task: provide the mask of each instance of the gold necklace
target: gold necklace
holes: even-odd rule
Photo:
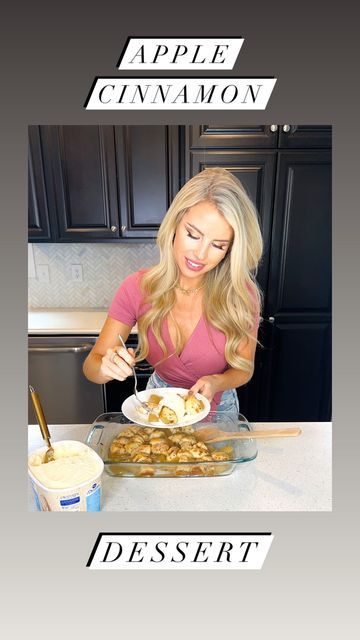
[[[194,288],[186,289],[181,287],[178,285],[176,285],[176,289],[180,290],[183,293],[188,295],[192,293],[197,293],[200,289],[204,287],[204,284],[203,284],[196,288]]]

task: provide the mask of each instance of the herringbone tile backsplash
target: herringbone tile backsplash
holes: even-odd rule
[[[125,277],[138,269],[151,266],[158,261],[158,250],[155,243],[121,244],[92,244],[72,243],[60,244],[34,243],[32,246],[34,257],[36,277],[28,277],[29,307],[34,308],[65,307],[89,307],[93,308],[108,307],[117,288]],[[38,269],[39,265],[48,265],[49,271],[49,282],[41,282],[38,278]],[[72,265],[82,265],[83,281],[78,282],[72,280]]]

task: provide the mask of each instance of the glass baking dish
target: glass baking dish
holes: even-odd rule
[[[110,446],[113,440],[129,427],[135,426],[142,430],[147,428],[135,425],[121,413],[105,413],[98,416],[92,425],[85,441],[92,448],[98,453],[103,460],[106,472],[111,476],[134,477],[190,477],[221,476],[230,474],[240,464],[247,463],[256,458],[258,452],[256,440],[251,439],[251,426],[245,417],[241,414],[222,412],[210,412],[204,420],[191,425],[195,433],[198,429],[215,425],[219,428],[231,432],[249,432],[249,438],[208,444],[212,451],[224,451],[224,445],[229,458],[225,461],[206,461],[196,460],[185,462],[150,462],[116,461],[110,459],[109,452]],[[170,435],[171,431],[167,429],[163,429]]]

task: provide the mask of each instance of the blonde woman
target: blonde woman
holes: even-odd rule
[[[225,411],[239,411],[239,404],[235,389],[247,383],[253,374],[261,301],[260,293],[255,277],[262,250],[262,240],[256,210],[238,179],[229,172],[220,168],[206,169],[188,181],[175,197],[161,225],[157,240],[160,253],[160,263],[149,269],[141,270],[127,277],[117,291],[110,307],[107,319],[96,343],[84,363],[84,372],[87,378],[96,383],[105,383],[114,379],[121,381],[132,375],[131,365],[144,358],[155,368],[147,387],[183,387],[202,394],[210,400],[212,410]],[[136,322],[140,339],[138,352],[120,347],[118,333],[126,340]]]

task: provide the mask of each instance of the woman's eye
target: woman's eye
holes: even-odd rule
[[[225,246],[221,246],[219,245],[213,244],[214,247],[222,251],[225,251]]]
[[[191,234],[189,230],[185,230],[187,231],[187,236],[191,238],[192,239],[198,240],[199,238]]]

